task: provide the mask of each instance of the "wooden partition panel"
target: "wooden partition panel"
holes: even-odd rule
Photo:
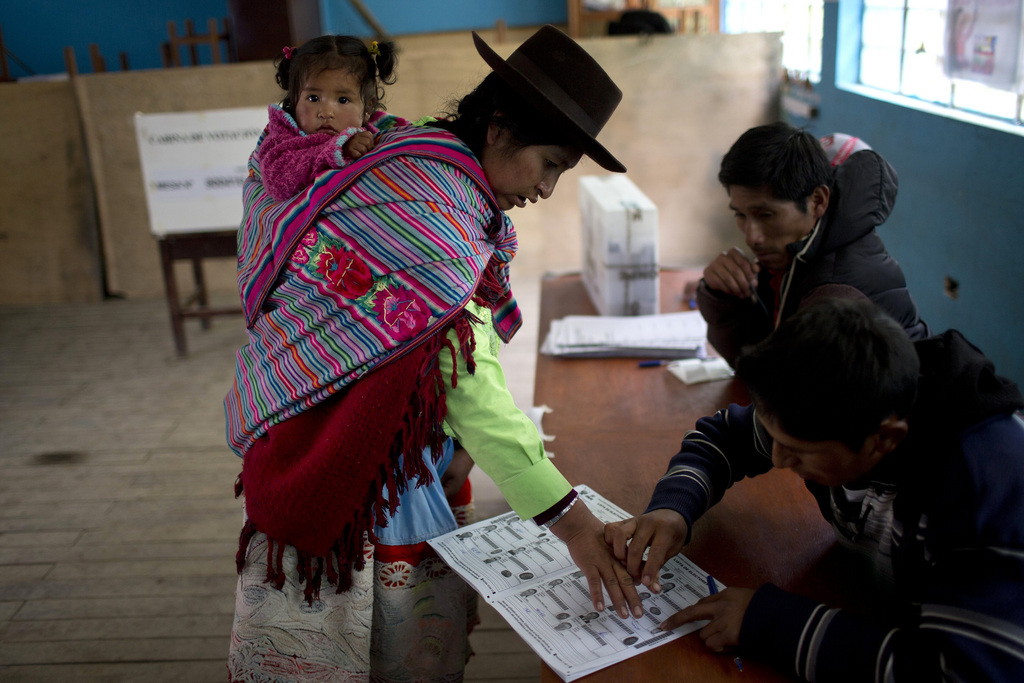
[[[103,295],[97,229],[85,148],[73,89],[68,81],[0,84],[0,206],[0,304],[35,304],[96,301]]]

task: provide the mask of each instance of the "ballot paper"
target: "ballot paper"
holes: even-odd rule
[[[638,316],[570,316],[552,321],[550,330],[541,348],[542,353],[567,357],[637,357],[671,359],[706,357],[707,324],[698,311]]]
[[[684,556],[678,555],[665,562],[659,577],[663,591],[656,595],[640,585],[644,617],[622,619],[615,611],[606,592],[604,596],[605,611],[598,613],[593,608],[586,578],[573,563],[564,544],[549,531],[511,512],[458,529],[428,542],[446,562],[491,604],[545,663],[565,681],[571,681],[671,641],[705,626],[706,621],[695,622],[671,631],[660,632],[655,629],[667,617],[709,595],[710,577]],[[576,486],[582,500],[601,521],[610,522],[631,516],[586,486]],[[717,582],[718,591],[725,586]]]

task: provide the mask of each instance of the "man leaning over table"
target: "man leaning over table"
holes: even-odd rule
[[[1018,413],[1024,402],[1016,385],[996,374],[990,361],[957,331],[911,343],[900,325],[863,298],[825,298],[805,307],[737,361],[737,374],[749,387],[753,406],[731,406],[697,422],[657,485],[644,515],[606,526],[606,539],[635,579],[658,593],[658,574],[665,560],[683,549],[698,518],[720,499],[732,483],[779,467],[801,476],[853,562],[862,562],[864,589],[887,608],[862,613],[829,607],[769,584],[755,588],[730,587],[675,614],[661,625],[667,630],[694,620],[711,620],[699,633],[708,648],[760,659],[809,681],[1024,681],[1024,422]]]
[[[780,122],[752,128],[741,135],[722,159],[718,178],[728,194],[729,204],[752,257],[736,247],[721,253],[706,268],[696,290],[696,304],[708,324],[708,341],[733,366],[742,347],[762,340],[822,285],[844,285],[856,288],[899,322],[913,340],[929,335],[909,292],[900,266],[888,253],[876,229],[888,220],[897,196],[897,172],[880,155],[855,138],[838,134],[825,138],[829,151],[811,134]]]

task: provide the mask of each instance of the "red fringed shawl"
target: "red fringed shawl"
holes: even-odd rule
[[[397,508],[398,494],[404,492],[408,478],[419,477],[419,484],[430,483],[430,473],[419,454],[428,446],[436,463],[446,436],[441,427],[446,413],[444,383],[437,356],[444,346],[452,353],[454,367],[455,349],[441,331],[413,350],[379,367],[341,393],[270,429],[246,454],[235,494],[246,488],[247,521],[242,533],[236,563],[241,573],[250,539],[259,530],[268,536],[267,579],[280,589],[285,581],[283,553],[285,543],[295,546],[299,554],[299,578],[306,582],[305,599],[312,601],[319,591],[323,573],[340,592],[349,588],[351,571],[363,569],[363,537],[376,523],[384,527]],[[473,372],[471,316],[465,312],[453,325],[468,368]],[[401,454],[407,454],[404,470],[398,465]],[[457,385],[457,376],[452,372],[452,387]]]

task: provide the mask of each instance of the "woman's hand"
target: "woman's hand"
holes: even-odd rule
[[[570,555],[574,562],[584,573],[587,579],[594,609],[599,612],[604,611],[603,583],[619,616],[625,619],[632,615],[638,618],[643,615],[641,602],[633,581],[626,569],[615,559],[604,539],[604,524],[598,520],[582,501],[578,500],[574,506],[551,527],[551,531],[567,544]]]
[[[463,448],[456,448],[454,452],[452,460],[441,477],[441,482],[446,498],[450,503],[455,495],[461,490],[470,472],[474,466],[474,462],[467,451]]]
[[[702,599],[665,620],[659,627],[663,630],[671,630],[686,623],[707,619],[710,622],[699,631],[699,635],[709,649],[715,652],[723,652],[738,646],[741,626],[745,612],[754,594],[754,590],[742,588],[727,588],[720,592]]]
[[[612,548],[615,556],[625,567],[632,578],[657,593],[661,590],[658,578],[661,568],[667,560],[680,552],[685,544],[688,532],[688,525],[682,515],[672,509],[657,509],[640,516],[606,525],[604,535],[606,543]],[[647,561],[642,557],[649,547]]]

